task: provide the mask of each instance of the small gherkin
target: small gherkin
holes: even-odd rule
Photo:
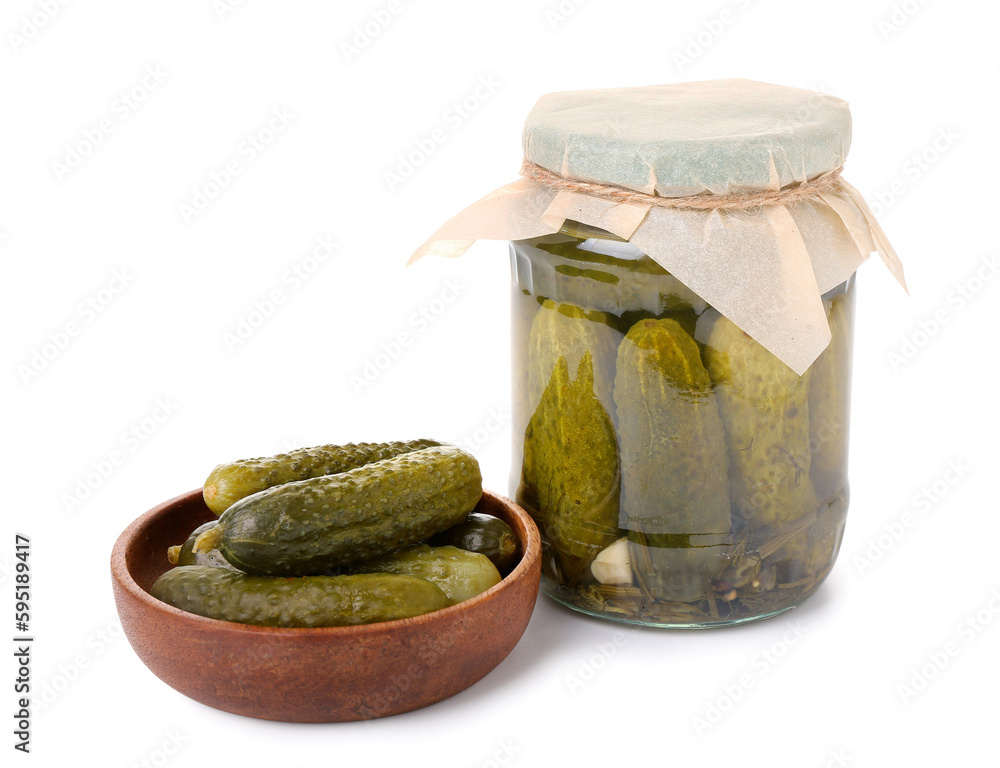
[[[623,496],[623,524],[630,530],[638,529],[647,534],[725,533],[730,529],[728,462],[723,426],[712,385],[695,341],[675,320],[641,320],[631,328],[619,348],[614,394],[620,428]]]
[[[706,363],[717,391],[732,465],[731,482],[733,508],[741,517],[758,526],[786,523],[818,510],[818,502],[810,475],[809,384],[811,369],[801,377],[727,318],[719,316],[714,323],[706,347]]]
[[[453,546],[466,551],[481,554],[488,558],[502,574],[509,573],[518,561],[519,544],[512,528],[503,520],[488,514],[473,511],[466,520],[447,530],[430,538],[427,543],[433,547]]]
[[[436,584],[415,576],[385,573],[279,578],[257,576],[206,566],[193,565],[173,568],[160,576],[150,589],[150,594],[159,600],[184,611],[219,620],[264,626],[298,628],[359,625],[412,617],[449,607],[448,596]]]
[[[590,352],[593,371],[593,392],[606,409],[611,407],[614,381],[614,363],[621,334],[610,326],[611,318],[606,313],[586,310],[572,303],[559,303],[545,299],[535,316],[528,339],[528,392],[530,411],[536,409],[559,361],[565,360],[570,379],[579,379],[581,361],[586,353]]]
[[[567,358],[560,357],[526,430],[524,453],[524,482],[534,492],[540,523],[565,574],[580,574],[598,552],[618,539],[620,477],[617,443],[611,418],[595,393],[594,358],[588,349],[580,359],[575,380],[571,380]]]
[[[809,409],[812,456],[810,471],[817,493],[822,501],[828,500],[847,485],[846,475],[848,452],[849,413],[850,404],[852,323],[851,313],[852,307],[847,296],[837,296],[828,303],[828,318],[832,337],[829,345],[813,364],[811,369],[809,391]]]
[[[494,564],[484,555],[450,546],[431,547],[425,544],[418,544],[371,561],[358,564],[349,570],[353,573],[392,573],[419,577],[437,585],[446,595],[450,604],[457,604],[473,597],[501,582],[501,576]]]
[[[406,453],[341,473],[281,484],[244,498],[226,510],[216,526],[199,535],[193,548],[195,554],[217,548],[228,562],[247,573],[263,576],[300,576],[322,574],[329,570],[373,559],[422,541],[463,521],[482,497],[482,478],[478,463],[472,455],[456,446],[440,445]]]
[[[215,514],[220,515],[233,504],[250,495],[286,483],[345,472],[373,463],[418,450],[443,445],[436,440],[420,440],[379,443],[364,443],[341,445],[325,445],[298,449],[273,456],[230,462],[216,466],[204,483],[203,496],[205,503]]]

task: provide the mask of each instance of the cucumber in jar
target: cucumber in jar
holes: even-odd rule
[[[818,510],[817,496],[810,476],[811,454],[810,446],[809,389],[811,369],[800,376],[726,317],[720,315],[715,320],[706,345],[706,363],[718,394],[732,468],[731,485],[733,508],[742,518],[758,527],[788,523]]]

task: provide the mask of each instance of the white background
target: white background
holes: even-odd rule
[[[981,261],[998,253],[995,221],[998,6],[987,2],[741,0],[729,2],[303,2],[69,2],[9,0],[0,12],[0,248],[3,341],[3,615],[13,613],[13,533],[32,536],[35,702],[31,763],[64,766],[86,754],[106,766],[159,765],[624,765],[859,766],[963,764],[994,742],[1000,639],[994,383],[999,280]],[[487,679],[455,698],[418,712],[370,723],[306,726],[255,721],[212,710],[173,691],[146,670],[119,632],[107,564],[117,534],[146,508],[199,485],[217,462],[316,443],[432,436],[473,446],[490,488],[505,492],[509,460],[508,266],[505,244],[480,242],[460,261],[429,260],[404,270],[405,259],[446,217],[516,176],[521,122],[538,96],[547,91],[682,81],[733,75],[827,91],[851,101],[856,131],[846,177],[869,197],[906,266],[911,298],[896,287],[876,258],[860,270],[849,523],[838,567],[817,596],[791,614],[746,627],[697,633],[637,630],[579,617],[542,599],[520,646]],[[233,159],[241,169],[201,213],[185,218],[183,209]],[[351,382],[403,330],[413,341],[363,388]],[[386,177],[435,130],[444,138],[400,184]],[[264,129],[276,109],[291,115],[286,128],[252,158],[244,142]],[[323,235],[340,245],[298,286],[286,270],[315,266],[308,259]],[[450,282],[458,296],[424,326],[412,314],[437,304]],[[266,319],[249,315],[275,289],[285,298]],[[236,345],[225,341],[248,319],[264,321]],[[120,460],[106,478],[92,474],[117,450]],[[7,681],[1,711],[11,714],[15,697]],[[70,322],[78,334],[52,347]]]

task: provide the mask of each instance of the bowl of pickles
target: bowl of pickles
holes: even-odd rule
[[[517,644],[530,618],[539,587],[541,546],[538,530],[528,514],[509,499],[483,490],[478,462],[462,448],[431,440],[317,446],[268,457],[230,462],[215,467],[202,487],[157,506],[134,521],[120,536],[110,558],[115,598],[124,631],[137,655],[165,683],[201,703],[244,716],[292,722],[338,722],[377,718],[425,707],[468,688],[495,668]]]

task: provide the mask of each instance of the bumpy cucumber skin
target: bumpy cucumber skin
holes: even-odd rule
[[[596,554],[618,539],[620,477],[617,442],[612,419],[595,393],[592,351],[588,350],[581,356],[576,381],[571,381],[566,357],[560,357],[526,432],[523,469],[525,489],[522,494],[537,502],[538,520],[564,571],[564,576],[583,573]]]
[[[508,573],[518,561],[518,543],[513,531],[507,523],[491,515],[473,512],[466,520],[447,530],[430,538],[427,543],[433,547],[450,546],[487,556],[501,574]]]
[[[210,618],[247,624],[277,627],[324,627],[358,625],[412,617],[447,607],[448,599],[437,586],[423,579],[405,575],[383,574],[316,576],[287,579],[260,577],[204,566],[183,566],[167,571],[154,584],[150,591],[153,597],[182,610]]]
[[[219,548],[228,561],[245,572],[258,575],[295,576],[318,574],[334,568],[374,559],[430,537],[464,520],[482,497],[482,477],[475,457],[455,446],[444,445],[409,452],[339,474],[288,483],[257,493],[231,506],[220,519],[222,533]]]
[[[801,377],[724,316],[718,316],[712,328],[706,348],[707,365],[718,394],[730,456],[732,500],[735,512],[755,525],[770,525],[790,522],[819,508],[810,474],[809,395],[810,369]]]
[[[724,429],[711,383],[694,339],[673,319],[650,320],[636,322],[619,348],[615,395],[618,416],[622,467],[622,527],[650,534],[725,533],[731,526],[727,455]]]
[[[497,569],[486,556],[451,546],[431,547],[427,545],[416,545],[390,555],[354,566],[351,570],[356,573],[389,573],[407,575],[423,578],[438,586],[448,598],[450,604],[457,604],[484,592],[501,581],[501,576]]]
[[[199,535],[218,526],[219,520],[211,520],[195,529],[181,546],[178,555],[176,565],[181,566],[192,566],[196,565],[220,568],[237,571],[235,567],[227,561],[219,550],[214,548],[205,552],[193,552],[194,543]]]
[[[221,515],[227,508],[241,499],[280,484],[348,471],[365,465],[424,448],[442,445],[433,439],[382,443],[365,443],[342,445],[326,445],[300,449],[274,456],[236,461],[217,466],[205,481],[203,494],[206,505],[217,515]]]
[[[852,350],[853,306],[852,297],[840,294],[828,303],[828,317],[832,337],[829,345],[813,364],[811,369],[809,391],[809,412],[812,455],[810,471],[819,499],[827,501],[847,484],[846,474],[848,455],[849,420]]]
[[[611,407],[614,382],[614,363],[621,334],[610,326],[611,317],[602,312],[587,312],[580,307],[569,303],[557,303],[547,299],[542,304],[533,321],[529,338],[528,391],[530,412],[536,409],[560,359],[566,359],[570,379],[579,378],[579,366],[584,354],[590,351],[593,363],[593,392],[606,407]]]

